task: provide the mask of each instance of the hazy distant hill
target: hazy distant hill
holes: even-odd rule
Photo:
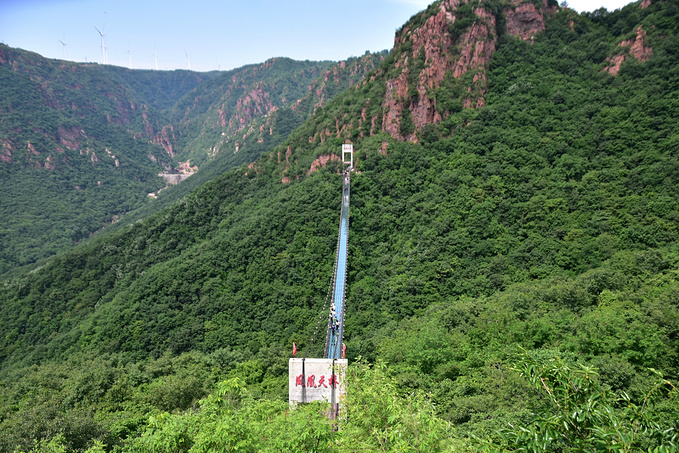
[[[125,84],[111,77],[101,67],[45,59],[36,54],[1,46],[0,51],[0,73],[3,94],[0,98],[0,163],[2,199],[0,205],[3,231],[0,258],[0,274],[14,267],[31,263],[71,246],[117,216],[145,202],[147,193],[162,187],[162,180],[156,176],[162,168],[171,168],[171,158],[145,132],[144,126],[157,121],[160,116]]]
[[[162,191],[154,203],[143,206],[129,215],[111,230],[145,217],[177,201],[198,187],[236,166],[251,163],[264,153],[281,143],[312,114],[340,93],[359,82],[365,75],[377,67],[387,55],[385,51],[331,64],[323,63],[326,69],[319,71],[307,62],[297,62],[283,58],[273,59],[261,65],[248,66],[236,71],[227,72],[217,80],[202,85],[184,97],[173,112],[186,111],[185,118],[175,118],[177,126],[168,126],[163,130],[175,129],[171,144],[180,152],[176,160],[190,160],[191,164],[201,162],[200,171],[179,185]],[[292,71],[290,79],[313,76],[309,84],[303,90],[298,79],[293,86],[282,76]],[[252,102],[257,97],[276,100],[274,105],[263,106]],[[213,103],[209,106],[204,99],[212,99]],[[186,106],[201,106],[193,108]]]
[[[290,106],[309,95],[309,89],[334,63],[295,62],[284,58],[223,73],[211,72],[129,70],[111,66],[91,65],[45,59],[36,54],[2,46],[0,50],[0,73],[3,95],[0,101],[0,166],[3,201],[0,205],[1,228],[0,275],[16,267],[34,263],[73,245],[130,211],[144,207],[144,213],[152,212],[163,204],[149,206],[147,194],[166,186],[156,174],[174,170],[182,164],[193,167],[200,166],[205,172],[175,197],[235,165],[253,160],[262,152],[279,143],[310,114],[311,110],[293,111]],[[251,123],[265,117],[268,124],[266,137],[251,144],[239,155],[222,155],[212,169],[202,164],[217,160],[219,141],[254,127]],[[264,107],[245,112],[253,92],[272,100]],[[360,79],[368,66],[337,80],[337,88],[346,87]],[[209,114],[218,109],[219,123],[209,124]],[[365,56],[378,62],[383,56]],[[274,114],[277,107],[285,109],[283,113]],[[326,89],[324,101],[332,97]],[[224,123],[238,123],[234,128]],[[212,132],[206,136],[206,126]]]
[[[581,14],[548,1],[436,1],[397,30],[394,48],[380,65],[329,102],[309,109],[314,113],[282,143],[249,164],[224,172],[160,212],[54,258],[38,270],[6,282],[0,290],[1,431],[2,449],[31,448],[32,439],[51,439],[70,448],[85,450],[94,438],[128,451],[249,448],[330,451],[401,451],[426,445],[429,451],[479,451],[485,438],[507,450],[530,447],[532,440],[500,435],[498,430],[543,421],[551,437],[537,451],[609,451],[625,443],[627,450],[654,451],[675,442],[679,409],[675,385],[679,377],[679,159],[679,64],[679,6],[676,1],[641,1],[617,11]],[[339,150],[348,138],[358,151],[352,180],[345,344],[355,370],[357,358],[389,364],[383,374],[359,371],[350,416],[336,433],[313,417],[313,408],[297,419],[286,403],[287,363],[293,340],[301,351],[310,343],[332,273],[341,192]],[[198,111],[207,136],[219,119],[219,104]],[[232,156],[236,138],[218,133],[211,143]],[[245,139],[266,136],[265,118]],[[556,368],[544,380],[538,371],[551,364]],[[310,355],[319,355],[323,340],[317,339]],[[186,97],[178,105],[195,105]]]
[[[285,58],[274,58],[261,65],[254,65],[225,73],[209,83],[204,84],[173,107],[171,119],[174,126],[181,158],[200,164],[222,153],[233,154],[232,160],[240,164],[252,162],[262,152],[270,149],[284,139],[311,114],[338,94],[359,82],[365,74],[376,68],[386,56],[385,52],[380,54],[369,54],[338,63],[330,62],[300,62]]]

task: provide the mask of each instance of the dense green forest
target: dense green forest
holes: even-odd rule
[[[127,224],[144,218],[174,203],[200,186],[237,166],[251,163],[263,154],[282,142],[313,113],[343,91],[361,80],[364,75],[376,67],[386,57],[386,52],[366,53],[363,57],[354,57],[332,65],[322,65],[326,70],[318,73],[318,67],[310,66],[308,62],[301,63],[283,58],[273,59],[261,65],[247,66],[236,71],[230,71],[213,83],[203,84],[191,93],[198,99],[212,99],[212,104],[189,110],[184,118],[177,118],[179,127],[187,130],[180,135],[192,140],[191,145],[184,148],[187,152],[178,158],[193,158],[197,153],[201,154],[199,160],[211,155],[206,164],[200,166],[200,171],[177,186],[164,189],[153,203],[148,203],[127,214],[123,222],[106,226],[107,231],[114,231]],[[235,97],[248,100],[251,91],[268,85],[271,91],[286,90],[288,100],[301,93],[298,86],[291,97],[291,87],[286,88],[286,74],[297,74],[295,70],[312,75],[312,79],[303,96],[271,110],[264,115],[257,114],[241,129],[227,125],[222,128],[219,110],[226,104],[233,105]],[[235,108],[233,117],[238,117],[239,109]],[[215,134],[215,128],[219,128],[223,133]],[[280,96],[277,102],[281,102],[285,99]],[[245,130],[245,138],[239,135]],[[237,141],[238,151],[234,152]],[[188,102],[184,98],[181,103]],[[175,108],[175,113],[181,109]]]
[[[280,143],[313,112],[312,100],[321,105],[358,80],[383,60],[385,54],[372,54],[342,62],[299,62],[282,58],[223,72],[211,72],[131,70],[117,67],[46,59],[38,55],[2,45],[0,49],[0,79],[3,94],[0,99],[0,190],[4,194],[0,209],[0,275],[19,275],[18,267],[32,266],[88,238],[102,228],[109,228],[124,215],[136,210],[134,218],[141,218],[175,201],[203,183],[236,166],[252,162],[263,152]],[[151,203],[148,194],[165,188],[165,182],[157,174],[175,170],[184,161],[203,170],[180,189],[164,191],[162,201]],[[266,126],[267,133],[250,136],[238,144],[239,154],[230,148],[219,149],[220,140]],[[332,86],[311,90],[321,83],[326,73],[335,74]],[[248,109],[253,97],[261,96],[264,102],[255,109]],[[317,100],[316,91],[324,96]]]
[[[678,1],[636,2],[614,12],[579,13],[550,4],[543,31],[526,41],[504,31],[504,20],[512,6],[496,0],[469,3],[494,11],[497,47],[485,70],[484,106],[464,108],[467,84],[478,72],[457,78],[448,73],[442,86],[426,95],[436,96],[441,119],[417,130],[414,121],[405,124],[416,140],[402,141],[357,119],[381,111],[400,53],[408,53],[407,40],[364,79],[323,105],[282,143],[250,165],[224,172],[163,210],[50,259],[41,269],[3,281],[0,293],[0,447],[4,451],[615,451],[676,452],[679,431],[679,272],[679,66]],[[309,171],[317,157],[337,153],[345,139],[353,139],[357,160],[352,182],[345,340],[350,361],[345,416],[335,431],[318,404],[290,409],[287,403],[287,364],[293,340],[303,351],[311,338],[331,278],[341,193],[340,162],[330,161],[317,171]],[[422,28],[442,4],[437,2],[403,26],[403,30]],[[642,46],[653,50],[646,62],[632,56],[629,43],[639,36],[644,29]],[[616,75],[606,70],[616,55],[626,55]],[[322,345],[314,344],[309,356],[320,356]],[[447,33],[463,35],[453,26]]]

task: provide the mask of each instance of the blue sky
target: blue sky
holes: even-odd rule
[[[427,6],[429,0],[185,0],[180,1],[156,0],[0,0],[0,41],[10,46],[36,52],[48,58],[64,58],[75,61],[103,62],[101,38],[95,27],[105,34],[108,63],[128,67],[136,68],[153,69],[157,58],[158,69],[190,69],[198,71],[224,70],[264,61],[271,57],[284,56],[300,60],[340,60],[366,52],[392,48],[394,31],[413,15]],[[570,7],[579,11],[590,11],[603,6],[610,10],[624,6],[630,0],[570,0]]]

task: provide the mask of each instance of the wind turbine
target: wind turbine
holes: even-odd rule
[[[190,70],[191,70],[190,63],[190,58],[189,54],[185,51],[184,51],[186,55],[187,63],[187,69]]]
[[[105,64],[109,63],[107,61],[107,50],[105,42],[105,36],[107,36],[103,33],[95,26],[95,28],[100,35],[101,37],[101,43],[103,59],[103,63]]]
[[[66,49],[67,43],[61,40],[59,40],[63,47],[63,57],[65,61],[66,59]]]
[[[157,51],[154,50],[155,65],[155,69],[156,71],[158,70],[158,66]]]
[[[132,64],[131,51],[128,47],[128,51],[127,52],[129,56],[129,69],[132,69]]]

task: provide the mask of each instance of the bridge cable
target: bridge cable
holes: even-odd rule
[[[335,258],[334,263],[334,267],[331,280],[322,310],[319,317],[314,333],[311,340],[306,349],[304,356],[305,360],[308,356],[308,353],[314,342],[329,302],[333,296],[333,289],[335,285],[339,254],[341,235],[341,222],[342,212],[340,212],[340,231],[338,235]],[[327,346],[329,339],[329,329],[326,338],[326,349],[325,353],[327,353]]]

